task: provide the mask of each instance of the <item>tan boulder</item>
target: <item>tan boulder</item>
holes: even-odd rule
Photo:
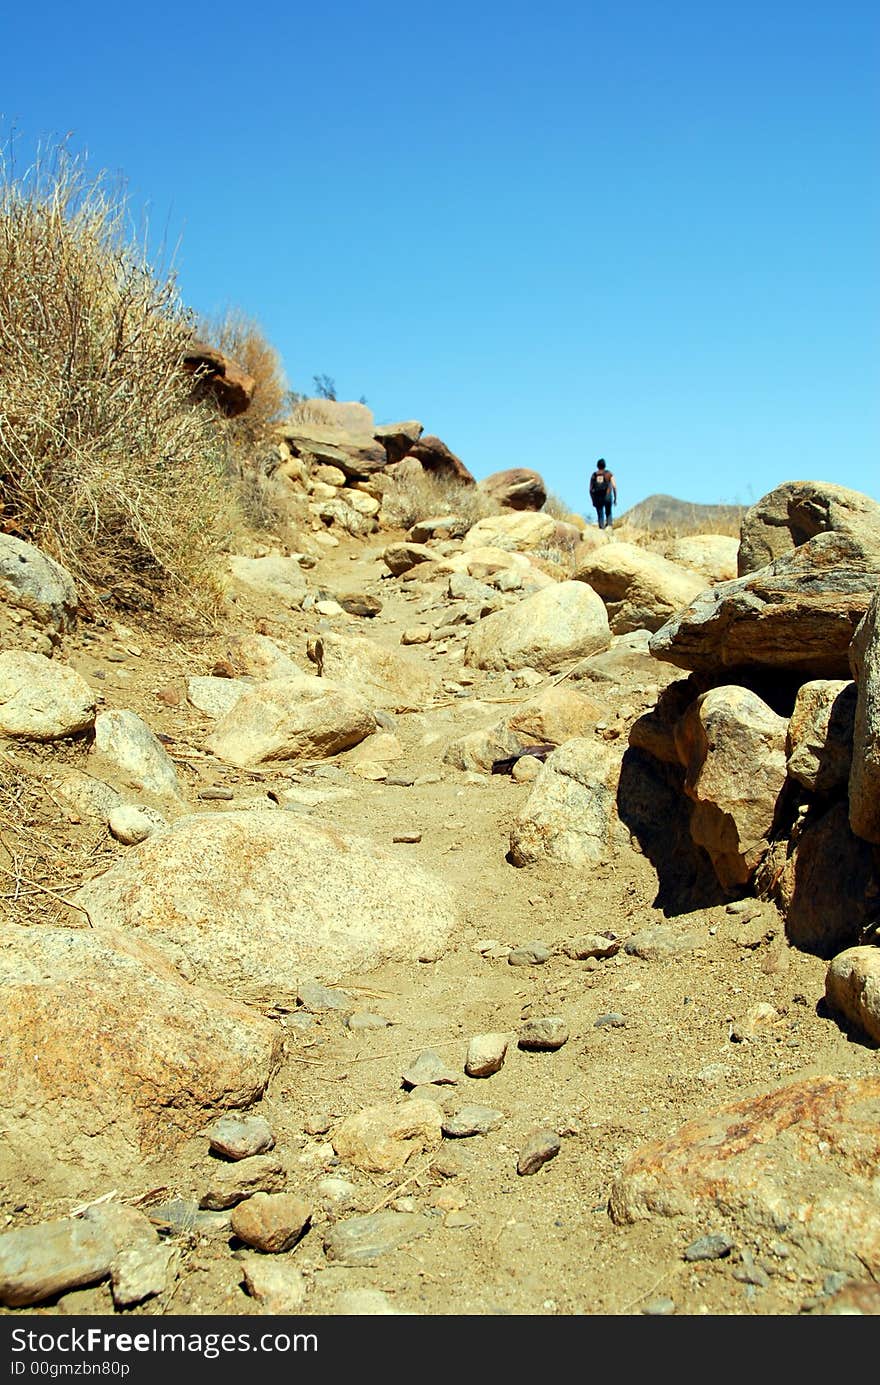
[[[227,713],[220,718],[205,741],[205,747],[220,760],[241,767],[274,761],[326,758],[359,743],[375,731],[375,718],[366,701],[350,689],[339,685],[328,679],[301,674],[297,677],[265,681],[244,691]]]
[[[229,638],[229,652],[236,672],[256,679],[267,680],[297,676],[304,672],[284,646],[270,637],[254,632]]]
[[[811,812],[799,827],[793,842],[785,843],[785,851],[775,869],[779,904],[785,918],[786,935],[795,947],[825,956],[857,942],[863,929],[875,920],[875,899],[880,896],[880,867],[875,848],[851,832],[846,801],[841,799],[823,812]],[[778,848],[767,862],[776,861]]]
[[[308,978],[330,983],[351,972],[366,971],[386,961],[439,957],[458,918],[458,903],[449,887],[413,863],[370,840],[316,824],[288,812],[235,810],[186,816],[130,851],[103,875],[85,884],[72,898],[88,911],[95,930],[116,927],[140,934],[170,958],[188,978],[207,981],[235,997],[260,1005],[295,1004],[300,984]]]
[[[583,583],[568,581],[553,584],[524,598],[511,607],[487,616],[474,626],[465,649],[465,663],[475,667],[498,670],[506,668],[532,667],[538,670],[553,671],[568,663],[579,660],[608,647],[611,637],[604,605],[596,593]]]
[[[664,624],[673,613],[684,608],[705,588],[706,582],[702,574],[683,568],[654,552],[625,542],[611,542],[598,546],[580,557],[573,575],[576,580],[586,583],[601,596],[607,607],[610,627],[616,635],[642,628],[654,631]]]
[[[812,680],[800,685],[789,722],[787,737],[787,757],[788,775],[812,793],[827,797],[847,785],[852,757],[856,688],[850,680]]]
[[[685,769],[685,792],[694,804],[691,816],[691,834],[694,841],[708,852],[721,885],[732,890],[747,883],[768,849],[779,797],[786,779],[785,751],[787,723],[754,693],[740,685],[714,688],[697,699],[676,724],[675,741],[679,758]]]
[[[739,540],[735,537],[717,534],[694,534],[677,538],[665,548],[664,556],[680,566],[699,572],[711,583],[735,579],[738,574],[738,562]]]
[[[527,468],[508,468],[491,474],[479,483],[479,488],[498,504],[507,509],[518,511],[540,511],[547,500],[547,489],[542,477],[537,471]]]
[[[531,864],[543,857],[574,867],[581,867],[613,859],[621,838],[615,803],[622,755],[596,739],[576,738],[567,741],[548,756],[526,804],[511,829],[509,858],[517,867]]]
[[[875,844],[880,843],[880,595],[875,595],[864,618],[857,628],[850,650],[850,664],[857,683],[857,697],[853,733],[853,749],[849,783],[849,811],[852,830],[859,836]]]
[[[95,723],[96,698],[90,687],[76,671],[41,654],[17,649],[0,651],[0,735],[43,741],[48,741],[83,733]]]
[[[714,674],[722,668],[784,669],[809,678],[847,678],[850,672],[848,654],[850,642],[880,580],[880,550],[842,532],[821,532],[752,574],[708,588],[652,635],[652,655],[683,668]]]
[[[857,946],[848,949],[834,957],[826,973],[825,998],[829,1007],[875,1043],[880,1045],[880,948],[873,946]]]
[[[340,687],[347,688],[368,700],[372,706],[393,711],[421,710],[434,694],[437,686],[436,678],[419,657],[399,650],[385,647],[367,636],[325,631],[320,638],[320,666],[323,671],[321,681],[331,680]],[[316,659],[319,652],[314,641],[309,647],[309,658]]]
[[[873,549],[876,561],[880,563],[880,504],[862,493],[825,481],[792,481],[775,488],[748,509],[742,520],[737,572],[742,576],[761,569],[821,533],[832,532],[855,538],[868,549]]]
[[[441,1144],[443,1112],[437,1103],[428,1099],[414,1098],[399,1103],[372,1106],[345,1118],[333,1132],[332,1141],[335,1152],[344,1162],[362,1171],[383,1173],[402,1168],[412,1155],[434,1149]]]
[[[300,609],[307,593],[307,582],[302,568],[296,558],[273,554],[252,558],[240,555],[231,555],[227,560],[228,571],[234,583],[256,595],[268,598],[286,609]]]
[[[462,548],[464,552],[488,546],[519,551],[539,548],[552,540],[556,529],[556,521],[548,514],[522,510],[511,513],[492,516],[478,520],[469,530],[462,541]]]
[[[6,927],[0,937],[0,992],[0,1127],[4,1152],[4,1176],[20,1187],[37,1176],[58,1196],[84,1196],[106,1191],[109,1179],[149,1177],[143,1159],[174,1148],[197,1132],[218,1109],[245,1108],[261,1096],[280,1058],[281,1030],[254,1011],[212,989],[184,981],[160,951],[112,926],[104,928]]]
[[[669,1138],[646,1145],[630,1156],[612,1186],[609,1207],[614,1222],[625,1225],[657,1216],[690,1218],[700,1225],[727,1224],[745,1240],[779,1238],[780,1230],[827,1270],[841,1270],[863,1275],[865,1268],[875,1278],[880,1270],[880,1210],[873,1177],[880,1158],[880,1079],[832,1077],[808,1078],[719,1108],[686,1123]]]
[[[151,728],[133,710],[115,709],[100,713],[95,720],[95,739],[89,758],[98,774],[104,769],[108,777],[120,779],[129,787],[141,790],[162,801],[179,804],[182,800],[180,784],[174,762]]]
[[[440,555],[436,549],[431,549],[425,544],[406,541],[390,545],[383,551],[382,560],[394,576],[399,576],[421,563],[434,562]]]

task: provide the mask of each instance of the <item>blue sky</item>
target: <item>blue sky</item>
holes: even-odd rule
[[[334,378],[340,398],[366,396],[379,421],[414,417],[445,440],[479,478],[507,466],[533,466],[573,509],[587,509],[586,480],[600,454],[617,474],[621,511],[656,491],[694,502],[749,504],[786,479],[829,479],[880,498],[878,451],[878,42],[880,7],[867,1],[625,0],[573,3],[298,3],[124,6],[48,3],[3,8],[2,130],[16,130],[20,164],[36,141],[67,136],[94,168],[124,175],[133,207],[147,209],[153,235],[179,243],[176,261],[182,297],[201,314],[236,307],[257,320],[282,357],[290,386],[308,392],[317,373]]]

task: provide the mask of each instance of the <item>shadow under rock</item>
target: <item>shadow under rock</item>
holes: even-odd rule
[[[624,755],[618,786],[617,807],[619,817],[635,838],[657,873],[658,890],[653,904],[669,917],[725,903],[733,897],[719,883],[707,853],[692,841],[689,828],[690,804],[683,791],[684,772],[681,767],[662,762],[638,748],[630,747]]]

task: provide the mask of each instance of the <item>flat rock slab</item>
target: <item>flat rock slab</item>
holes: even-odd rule
[[[639,931],[630,937],[624,945],[624,951],[629,955],[637,956],[645,960],[654,961],[667,959],[693,951],[704,944],[706,940],[703,935],[693,930],[684,931],[671,925],[659,925]]]
[[[96,1282],[108,1276],[115,1252],[113,1241],[103,1229],[86,1220],[71,1218],[10,1230],[0,1236],[0,1300],[6,1307],[24,1307],[39,1303],[66,1290]]]
[[[831,1077],[806,1079],[721,1108],[688,1123],[667,1140],[650,1143],[630,1158],[612,1186],[609,1211],[616,1224],[631,1223],[657,1215],[698,1217],[723,1211],[733,1230],[744,1237],[782,1236],[810,1252],[822,1265],[860,1275],[880,1272],[880,1205],[876,1195],[875,1176],[880,1158],[880,1078],[852,1079]]]
[[[208,1186],[200,1199],[200,1208],[212,1210],[225,1210],[258,1193],[278,1192],[283,1188],[285,1177],[284,1169],[279,1159],[273,1154],[263,1154],[230,1164],[218,1164],[207,1182]]]
[[[447,1066],[439,1055],[430,1050],[424,1050],[417,1058],[402,1074],[402,1082],[410,1088],[428,1084],[439,1084],[444,1085],[457,1084],[460,1074]]]
[[[367,1108],[344,1119],[332,1136],[333,1147],[339,1158],[356,1168],[371,1172],[389,1172],[402,1167],[412,1154],[435,1148],[441,1141],[441,1111],[434,1102],[416,1098],[397,1104],[378,1105]]]
[[[444,1117],[442,1127],[443,1135],[449,1138],[461,1138],[488,1133],[501,1125],[505,1118],[503,1112],[483,1105],[471,1104],[461,1107],[452,1114]]]
[[[329,1260],[348,1266],[371,1265],[382,1256],[427,1233],[432,1227],[431,1219],[420,1214],[385,1211],[349,1219],[338,1223],[327,1233],[324,1244],[325,1252]]]
[[[385,961],[439,957],[458,919],[457,905],[447,885],[389,847],[284,813],[234,811],[188,815],[128,852],[124,859],[76,893],[75,902],[87,908],[96,933],[112,925],[141,935],[192,979],[198,979],[251,1004],[270,1006],[294,1002],[306,980],[331,982],[348,973],[369,971]]]

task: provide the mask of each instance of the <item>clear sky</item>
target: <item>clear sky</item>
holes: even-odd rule
[[[176,260],[182,296],[200,314],[236,307],[257,320],[282,357],[290,387],[309,393],[316,373],[333,377],[340,398],[366,397],[380,422],[415,417],[450,446],[479,479],[505,466],[533,466],[574,510],[587,509],[586,479],[601,454],[617,476],[621,511],[656,491],[694,502],[749,504],[786,479],[829,479],[880,498],[878,334],[878,72],[880,7],[875,0],[544,0],[444,0],[443,5],[407,0],[128,5],[48,0],[26,6],[0,0],[0,111],[5,135],[17,130],[19,163],[38,139],[67,136],[93,167],[125,175],[134,207],[147,207],[153,233],[180,242]]]

